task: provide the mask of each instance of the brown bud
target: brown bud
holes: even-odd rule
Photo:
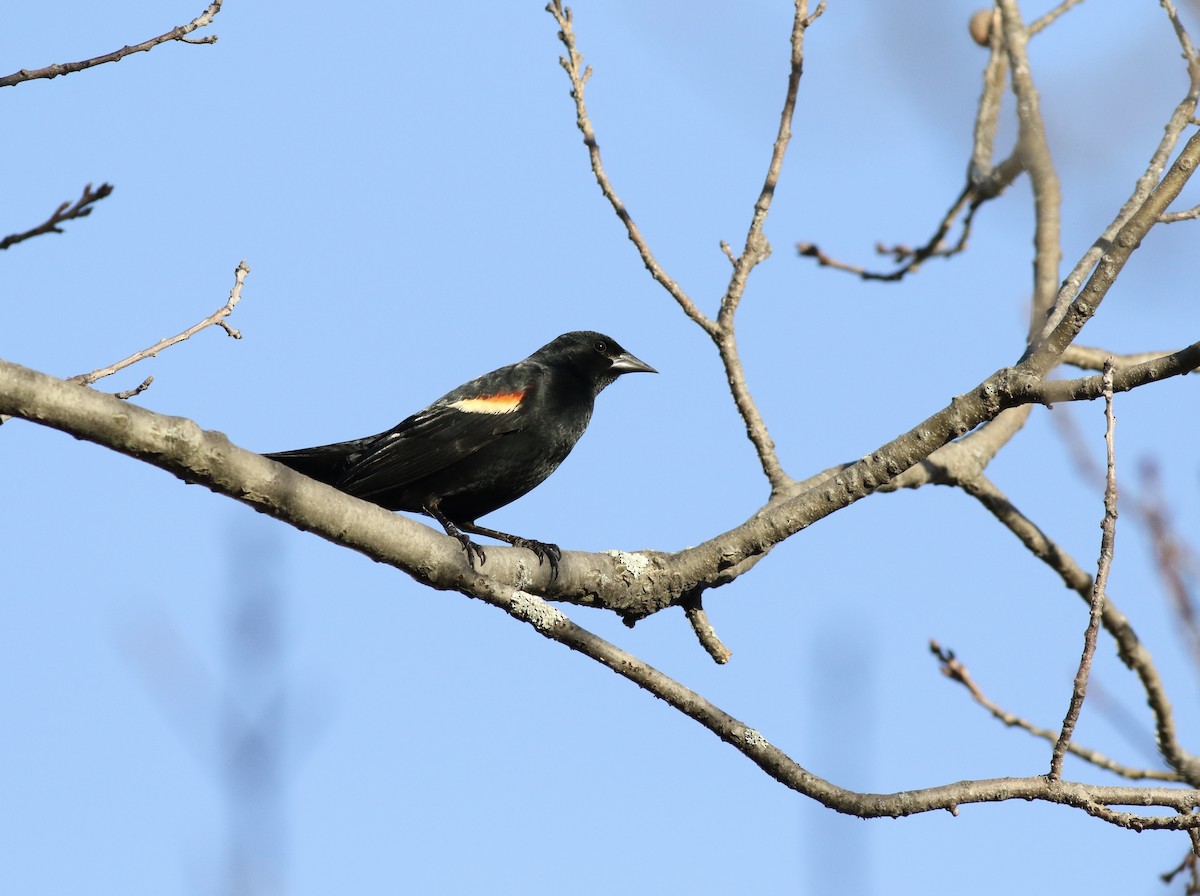
[[[980,9],[972,15],[969,24],[969,33],[974,42],[981,46],[989,46],[993,30],[998,24],[998,17],[996,8]]]

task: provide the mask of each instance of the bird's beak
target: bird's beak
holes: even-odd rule
[[[634,356],[628,352],[623,352],[612,360],[610,370],[617,375],[635,372],[640,372],[659,373],[656,369]]]

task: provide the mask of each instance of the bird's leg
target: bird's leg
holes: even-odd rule
[[[487,559],[483,548],[474,542],[462,531],[440,510],[436,501],[431,501],[424,506],[425,512],[436,519],[443,527],[447,534],[459,541],[467,555],[468,562],[473,570],[475,567],[475,557],[477,556],[481,566]]]
[[[473,522],[460,524],[462,530],[506,542],[516,547],[529,550],[537,556],[540,565],[545,561],[549,562],[552,580],[557,578],[559,571],[559,562],[561,558],[561,550],[556,544],[546,543],[524,538],[477,525]]]

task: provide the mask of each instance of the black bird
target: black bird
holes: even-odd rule
[[[564,333],[523,360],[471,380],[381,434],[334,444],[264,455],[301,473],[387,509],[423,513],[436,519],[462,546],[471,565],[485,562],[485,551],[466,534],[482,535],[533,551],[540,563],[549,560],[552,577],[558,577],[559,546],[519,537],[476,525],[475,519],[512,502],[543,482],[568,455],[589,424],[596,396],[621,375],[634,372],[657,372],[609,337],[594,331]]]

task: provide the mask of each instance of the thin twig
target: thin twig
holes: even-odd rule
[[[1200,780],[1200,760],[1186,751],[1179,742],[1172,708],[1164,682],[1149,652],[1125,616],[1110,598],[1106,596],[1101,623],[1114,641],[1121,660],[1138,678],[1154,717],[1157,747],[1168,765],[1194,786]],[[1001,523],[1013,533],[1032,554],[1056,572],[1067,586],[1090,605],[1095,592],[1093,579],[1068,553],[1019,510],[1006,495],[985,476],[961,483],[964,491],[981,502]]]
[[[85,187],[79,199],[73,204],[68,201],[61,203],[46,221],[36,227],[21,233],[11,234],[0,240],[0,250],[4,250],[19,243],[36,236],[49,233],[62,233],[61,224],[69,220],[86,217],[91,214],[93,204],[105,198],[113,192],[113,186],[104,182],[93,192],[90,182]]]
[[[683,603],[685,613],[700,643],[717,664],[727,664],[733,653],[723,644],[709,620],[706,612],[703,607],[700,595],[698,593]]]
[[[150,347],[141,350],[109,366],[69,378],[69,381],[88,386],[103,378],[113,374],[147,358],[154,357],[160,352],[187,339],[210,326],[218,326],[224,329],[229,336],[235,339],[241,339],[241,332],[228,325],[225,319],[231,314],[240,300],[245,279],[250,271],[248,264],[243,259],[235,269],[235,282],[230,292],[227,302],[220,308],[204,319],[174,336],[164,338]]]
[[[820,0],[814,12],[809,16],[807,0],[795,0],[793,27],[790,40],[790,60],[789,75],[777,133],[762,188],[756,201],[741,254],[736,257],[729,253],[733,266],[731,277],[720,304],[716,332],[712,334],[718,348],[734,402],[745,424],[748,437],[754,446],[773,493],[786,489],[793,480],[783,469],[765,421],[748,387],[736,339],[734,317],[745,292],[749,276],[753,269],[770,255],[771,248],[763,230],[776,190],[792,132],[792,124],[800,82],[803,73],[804,37],[807,29],[825,11],[825,0]]]
[[[1167,212],[1159,216],[1159,221],[1164,224],[1177,223],[1183,221],[1194,220],[1200,216],[1200,204],[1187,210],[1174,212]]]
[[[1197,879],[1196,873],[1197,867],[1197,852],[1194,846],[1193,851],[1189,852],[1177,867],[1167,872],[1160,874],[1160,880],[1165,884],[1170,884],[1176,876],[1185,871],[1189,871],[1192,879],[1192,884],[1187,891],[1189,894],[1195,892],[1200,892],[1200,889],[1196,889]]]
[[[811,16],[807,14],[807,0],[796,0],[791,40],[790,71],[779,126],[761,191],[755,202],[753,213],[741,255],[737,257],[731,279],[721,302],[717,323],[726,329],[732,329],[732,321],[744,293],[748,278],[754,267],[769,256],[771,249],[763,233],[763,229],[776,191],[783,163],[792,134],[792,123],[800,82],[803,72],[803,38],[808,27],[825,11],[825,0],[821,0]]]
[[[954,651],[943,648],[936,640],[930,640],[930,651],[938,658],[942,674],[964,686],[974,701],[990,712],[993,717],[1008,727],[1016,727],[1053,744],[1059,736],[1058,732],[1038,726],[1002,708],[984,694],[965,666],[956,656]],[[1183,780],[1181,776],[1171,771],[1135,768],[1121,764],[1099,752],[1072,742],[1066,747],[1070,753],[1096,766],[1132,780],[1154,780],[1178,782]]]
[[[188,339],[205,328],[212,326],[221,327],[232,338],[241,339],[241,333],[227,324],[226,320],[240,300],[245,279],[251,269],[243,259],[235,269],[235,282],[230,292],[227,302],[213,313],[196,324],[173,336],[166,338],[111,365],[71,377],[66,381],[89,387],[102,378],[109,376],[148,358],[153,357],[163,350]],[[150,376],[135,388],[115,393],[115,397],[125,399],[139,395],[149,387],[154,378]],[[0,415],[0,425],[8,421],[12,416]]]
[[[1159,479],[1159,470],[1155,463],[1147,461],[1140,464],[1139,495],[1133,503],[1138,517],[1146,528],[1153,550],[1155,564],[1171,609],[1178,623],[1177,632],[1188,648],[1195,667],[1200,670],[1200,617],[1197,612],[1196,601],[1189,580],[1195,569],[1195,555],[1188,544],[1182,539],[1172,521]]]
[[[1119,354],[1102,348],[1072,344],[1065,349],[1062,356],[1062,363],[1086,370],[1102,371],[1106,362],[1110,357],[1113,361],[1116,370],[1120,370],[1136,365],[1154,361],[1168,356],[1172,353],[1166,350]]]
[[[877,254],[892,257],[900,266],[890,271],[876,271],[841,261],[829,255],[813,242],[801,242],[796,244],[797,253],[802,257],[813,257],[819,265],[854,274],[866,281],[895,282],[918,270],[925,261],[931,258],[950,258],[966,250],[976,213],[985,202],[1002,194],[1022,170],[1015,157],[1011,157],[981,176],[973,169],[966,185],[941,220],[932,236],[922,245],[914,249],[903,245],[889,246],[877,243],[875,249]],[[955,243],[947,245],[944,239],[965,207],[966,212],[962,219],[960,235]]]
[[[587,112],[584,89],[592,73],[584,64],[574,36],[572,11],[559,0],[551,0],[546,9],[559,25],[558,36],[567,52],[559,61],[570,80],[577,119],[597,183],[627,231],[648,271],[668,292],[689,318],[699,325],[715,341],[724,366],[731,393],[774,494],[785,488],[793,481],[782,468],[765,423],[749,391],[737,349],[733,320],[751,270],[771,252],[762,230],[776,188],[790,136],[803,59],[803,34],[824,9],[824,0],[810,16],[806,0],[796,0],[791,42],[791,67],[780,124],[764,183],[755,204],[742,255],[735,257],[731,249],[722,247],[734,268],[716,320],[707,317],[676,282],[661,267],[624,204],[620,200],[604,168],[595,132]]]
[[[1049,11],[1037,19],[1031,22],[1028,29],[1030,36],[1036,34],[1051,24],[1058,18],[1075,6],[1083,2],[1083,0],[1064,0],[1060,4]]]
[[[148,51],[161,44],[173,41],[210,44],[217,40],[216,36],[185,40],[186,35],[210,24],[221,8],[223,0],[212,0],[211,4],[198,16],[189,23],[177,27],[163,34],[134,45],[128,45],[118,50],[83,61],[51,65],[45,68],[32,70],[22,69],[12,74],[0,78],[0,88],[38,79],[48,79],[84,70],[102,64],[119,61],[135,53]]]
[[[603,165],[595,132],[587,112],[584,88],[592,73],[590,67],[583,67],[583,57],[576,47],[571,8],[563,6],[562,0],[552,0],[545,9],[553,16],[559,27],[558,36],[568,54],[560,58],[560,63],[570,80],[577,118],[576,122],[588,151],[593,173],[602,192],[625,227],[630,240],[634,245],[651,276],[664,287],[689,317],[711,335],[715,334],[716,324],[700,310],[677,282],[667,274],[656,259],[629,212],[616,193]]]
[[[1061,780],[1063,759],[1076,725],[1086,695],[1087,685],[1106,598],[1105,592],[1114,553],[1115,530],[1117,514],[1117,489],[1115,459],[1115,416],[1113,412],[1113,379],[1114,367],[1111,361],[1105,365],[1103,376],[1105,404],[1107,469],[1101,547],[1097,573],[1094,579],[1088,626],[1085,631],[1084,646],[1062,730],[1053,750],[1049,775],[1050,780]]]

